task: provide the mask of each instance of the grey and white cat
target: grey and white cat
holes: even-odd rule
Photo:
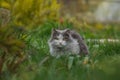
[[[59,57],[63,55],[70,55],[68,54],[77,55],[83,53],[86,55],[88,54],[88,50],[86,44],[84,42],[83,38],[76,32],[72,30],[68,29],[61,30],[57,29],[53,29],[52,32],[51,37],[48,42],[50,50],[50,54],[55,57]]]

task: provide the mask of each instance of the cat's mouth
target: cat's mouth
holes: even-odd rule
[[[57,49],[62,50],[65,48],[62,46],[58,46]]]

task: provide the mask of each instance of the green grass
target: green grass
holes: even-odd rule
[[[56,26],[60,25],[57,23],[49,22],[42,25],[36,29],[33,30],[29,32],[27,37],[25,40],[27,46],[25,50],[25,51],[28,55],[28,59],[24,62],[21,65],[17,73],[15,74],[13,74],[5,73],[5,76],[3,76],[3,80],[118,80],[120,79],[119,74],[120,76],[119,66],[120,68],[120,43],[111,43],[107,42],[103,44],[103,43],[92,42],[88,42],[86,41],[90,51],[89,58],[87,61],[85,61],[86,57],[71,56],[63,57],[57,59],[49,55],[49,48],[47,42],[50,36],[52,28],[59,28]],[[91,38],[118,38],[119,40],[119,29],[118,31],[113,29],[107,29],[107,31],[105,27],[105,29],[100,31],[100,30],[93,32],[91,32],[91,30],[82,31],[84,30],[77,30],[79,33],[85,37],[85,40]],[[65,23],[63,28],[69,28],[74,29],[74,28],[71,24]],[[71,58],[69,57],[74,57],[73,61],[70,62]],[[100,45],[97,47],[93,46],[95,45]]]

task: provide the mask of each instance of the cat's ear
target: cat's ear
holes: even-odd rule
[[[52,32],[56,32],[56,29],[54,28],[53,27]]]
[[[66,33],[70,34],[69,33],[72,31],[70,29],[66,29]]]
[[[52,34],[55,35],[58,33],[56,29],[54,27],[52,30]]]

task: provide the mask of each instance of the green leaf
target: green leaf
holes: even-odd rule
[[[75,57],[71,56],[69,57],[68,58],[68,69],[71,69],[73,64],[74,58]]]

